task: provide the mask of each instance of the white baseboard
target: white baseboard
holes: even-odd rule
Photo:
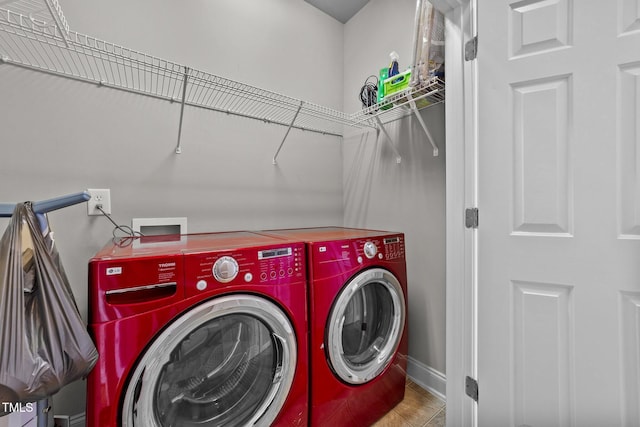
[[[83,411],[83,413],[77,414],[70,417],[70,427],[85,427],[86,425],[86,415]]]
[[[411,380],[426,390],[443,400],[446,400],[446,376],[442,373],[428,366],[409,356],[407,366],[407,375]]]

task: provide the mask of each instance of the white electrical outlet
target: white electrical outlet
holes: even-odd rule
[[[98,206],[107,214],[111,214],[111,210],[110,189],[88,189],[87,191],[91,197],[87,202],[87,213],[89,216],[98,215],[102,215],[102,213],[98,207]]]

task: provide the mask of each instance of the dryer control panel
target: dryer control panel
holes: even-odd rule
[[[264,247],[239,249],[226,251],[191,253],[185,254],[184,265],[186,298],[205,292],[226,287],[245,287],[255,285],[282,285],[306,280],[304,243],[295,243]]]
[[[337,277],[349,277],[362,269],[377,266],[392,270],[395,274],[404,275],[405,265],[405,242],[403,233],[391,233],[387,234],[364,236],[360,238],[353,238],[344,240],[314,241],[308,245],[311,269],[311,280],[319,280],[324,279],[333,280]]]
[[[404,240],[402,235],[395,235],[397,236],[376,237],[365,239],[357,239],[354,246],[355,246],[357,257],[357,261],[361,264],[368,259],[373,261],[378,260],[383,260],[388,261],[402,259],[404,258],[405,254]]]

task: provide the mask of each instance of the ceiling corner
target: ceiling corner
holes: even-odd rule
[[[304,0],[308,3],[327,14],[331,16],[335,19],[344,24],[367,4],[369,0]]]

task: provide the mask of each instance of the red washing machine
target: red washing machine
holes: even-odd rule
[[[374,423],[403,399],[405,390],[408,342],[407,335],[407,285],[404,235],[400,233],[331,227],[322,228],[263,231],[268,235],[307,242],[307,258],[310,313],[310,425],[315,427],[366,426]]]
[[[89,263],[90,328],[101,357],[88,378],[87,407],[87,426],[92,427],[134,427],[223,425],[228,426],[306,426],[308,419],[308,337],[305,258],[304,244],[247,232],[221,233],[125,238],[106,245]]]

